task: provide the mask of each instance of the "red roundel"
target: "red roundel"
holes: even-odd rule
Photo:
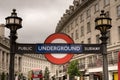
[[[49,62],[50,60],[51,63],[58,64],[62,64],[66,63],[72,58],[74,54],[70,53],[68,53],[64,56],[60,58],[54,56],[50,53],[46,53],[45,56]],[[49,36],[48,37],[45,41],[44,43],[53,43],[51,42],[58,39],[63,40],[67,43],[65,44],[70,43],[68,44],[73,43],[75,42],[67,35],[62,33],[55,33]],[[58,55],[59,55],[59,54],[58,53]]]

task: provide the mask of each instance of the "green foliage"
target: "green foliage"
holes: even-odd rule
[[[2,71],[1,80],[5,80],[5,73],[3,72]]]
[[[20,73],[18,76],[18,80],[22,80],[20,79],[25,80],[26,80],[26,77],[22,74],[24,73]]]
[[[52,76],[52,80],[55,80],[55,76],[56,75]]]
[[[21,72],[18,76],[18,78],[19,80],[22,79],[23,74]]]
[[[73,60],[75,61],[71,61],[68,67],[68,72],[66,73],[68,73],[70,77],[79,76],[80,76],[80,73],[78,65],[79,64],[77,60]]]
[[[44,76],[44,80],[49,80],[50,74],[48,67],[45,68]]]

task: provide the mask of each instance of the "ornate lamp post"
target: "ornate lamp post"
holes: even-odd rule
[[[14,11],[10,14],[12,15],[5,18],[6,20],[6,25],[5,26],[10,29],[10,37],[9,35],[10,39],[10,58],[9,71],[9,80],[14,80],[15,79],[14,76],[14,62],[15,54],[15,50],[17,35],[16,37],[17,29],[18,29],[22,28],[22,24],[20,23],[22,23],[22,19],[19,17],[17,17],[17,14],[15,9],[12,10]]]
[[[102,37],[101,35],[100,40],[103,42],[101,44],[103,48],[102,54],[103,58],[103,77],[104,79],[102,80],[109,80],[108,73],[108,67],[107,54],[107,41],[108,37],[106,36],[107,32],[112,26],[111,25],[111,21],[112,19],[106,16],[106,13],[104,13],[104,10],[102,10],[100,16],[101,17],[96,18],[95,21],[95,29],[100,30]]]

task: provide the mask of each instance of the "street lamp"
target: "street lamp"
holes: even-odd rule
[[[109,80],[108,73],[108,67],[107,54],[107,41],[108,37],[106,36],[107,32],[112,26],[111,25],[111,21],[112,19],[106,16],[106,13],[104,13],[104,10],[102,10],[100,16],[101,17],[96,18],[95,21],[95,29],[100,30],[102,37],[101,35],[100,40],[103,42],[101,44],[103,49],[102,53],[103,59],[103,77],[104,79],[102,80]]]
[[[22,23],[22,19],[19,17],[17,17],[16,9],[13,9],[13,12],[10,14],[12,15],[5,18],[6,20],[6,25],[5,26],[10,29],[10,37],[9,35],[10,39],[10,57],[9,70],[9,80],[15,80],[14,75],[14,65],[15,51],[16,43],[17,35],[16,37],[17,29],[18,29],[22,28],[22,24],[20,23]]]

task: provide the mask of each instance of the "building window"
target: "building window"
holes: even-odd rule
[[[75,32],[75,39],[78,39],[78,28]]]
[[[19,67],[18,65],[19,69],[18,67],[19,71],[21,71],[21,57],[19,57],[18,60],[19,62],[18,63]]]
[[[86,0],[81,0],[82,2]]]
[[[81,58],[83,59],[80,59],[80,64],[85,64],[85,58]]]
[[[113,64],[113,58],[112,53],[109,53],[108,56],[108,64]]]
[[[97,55],[93,55],[93,63],[95,64],[97,59]]]
[[[78,26],[78,19],[79,18],[75,19],[75,26]]]
[[[117,17],[120,17],[120,5],[118,6],[117,7]]]
[[[84,19],[82,18],[84,18],[82,13],[80,16],[80,21],[81,23]]]
[[[120,42],[120,25],[118,28],[118,32],[119,40]]]
[[[114,51],[113,54],[113,59],[114,63],[117,63],[118,61],[118,52],[120,51]]]
[[[107,18],[108,17],[110,17],[110,14],[108,10],[106,13]]]
[[[73,21],[70,26],[70,30],[73,30]]]
[[[86,13],[88,19],[88,16],[89,18],[91,14],[90,13],[90,9],[88,9]]]
[[[15,65],[17,68],[17,56],[15,56]]]
[[[6,52],[2,51],[2,67],[4,68],[5,67],[4,65],[5,61],[4,63],[5,57],[4,59],[5,53]]]
[[[96,13],[99,9],[99,6],[97,2],[94,7],[95,7],[95,11]]]
[[[110,4],[110,0],[104,0],[104,4],[105,6]]]
[[[88,38],[88,44],[91,44],[91,38]]]
[[[91,65],[92,61],[92,56],[90,56],[89,58],[89,62]]]
[[[108,40],[107,41],[108,45],[112,44],[111,43],[111,39],[110,32],[109,30],[107,33]]]
[[[71,38],[74,39],[74,33],[71,33]]]
[[[6,66],[8,69],[9,63],[8,58],[9,60],[9,55],[10,54],[6,53]]]
[[[102,66],[103,58],[102,60],[102,55],[99,54],[97,57],[96,63],[96,67],[98,67]]]
[[[67,33],[66,30],[66,29],[65,27],[63,32],[66,33]]]
[[[96,43],[99,44],[100,42],[100,38],[99,40],[100,36],[99,34],[97,35],[96,36]]]
[[[87,24],[87,33],[91,32],[91,28],[90,23],[89,21]]]
[[[84,44],[84,41],[81,41],[81,44]]]
[[[70,30],[70,26],[67,26],[67,31],[69,34]]]
[[[82,26],[80,32],[81,30],[81,36],[84,36],[84,26]]]
[[[85,58],[83,58],[79,60],[79,66],[80,70],[82,67],[84,70],[85,66]]]

